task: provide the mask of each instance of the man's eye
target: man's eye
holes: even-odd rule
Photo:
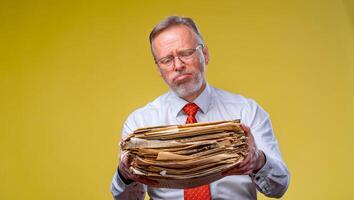
[[[188,50],[180,52],[180,56],[182,57],[186,57],[191,56],[194,52],[194,50]]]
[[[161,65],[162,64],[166,64],[170,62],[171,62],[172,59],[169,57],[168,58],[164,58],[160,60]]]

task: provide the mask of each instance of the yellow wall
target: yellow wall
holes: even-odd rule
[[[353,0],[255,1],[157,1],[96,1],[9,1],[0,2],[0,200],[65,200],[112,199],[108,188],[117,163],[118,140],[123,121],[129,113],[167,90],[156,70],[149,51],[148,35],[153,26],[167,15],[176,14],[190,16],[196,20],[211,51],[211,62],[206,69],[209,84],[254,98],[271,114],[284,159],[287,163],[292,174],[290,187],[284,198],[289,200],[336,199],[354,199],[353,143],[354,139],[354,69],[354,18]]]

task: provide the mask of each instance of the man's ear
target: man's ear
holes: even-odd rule
[[[210,60],[210,56],[208,47],[206,45],[203,49],[203,53],[205,60],[205,64],[207,65],[208,64]]]

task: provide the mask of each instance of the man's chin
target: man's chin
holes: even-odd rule
[[[177,87],[172,89],[179,97],[184,98],[189,96],[195,93],[197,90],[196,88],[183,86],[184,85],[180,85]]]
[[[184,98],[188,97],[192,95],[193,95],[199,91],[202,86],[202,82],[200,80],[200,83],[197,79],[197,81],[189,80],[181,82],[183,83],[178,84],[174,84],[172,88],[170,84],[170,89],[176,93],[179,97]]]

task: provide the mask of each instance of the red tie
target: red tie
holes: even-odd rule
[[[184,200],[211,200],[210,188],[209,184],[208,184],[197,187],[188,189],[184,189]],[[196,123],[197,121],[195,117],[195,116],[198,111],[199,107],[194,103],[189,103],[184,106],[183,110],[187,116],[186,123],[187,124],[192,123]]]

